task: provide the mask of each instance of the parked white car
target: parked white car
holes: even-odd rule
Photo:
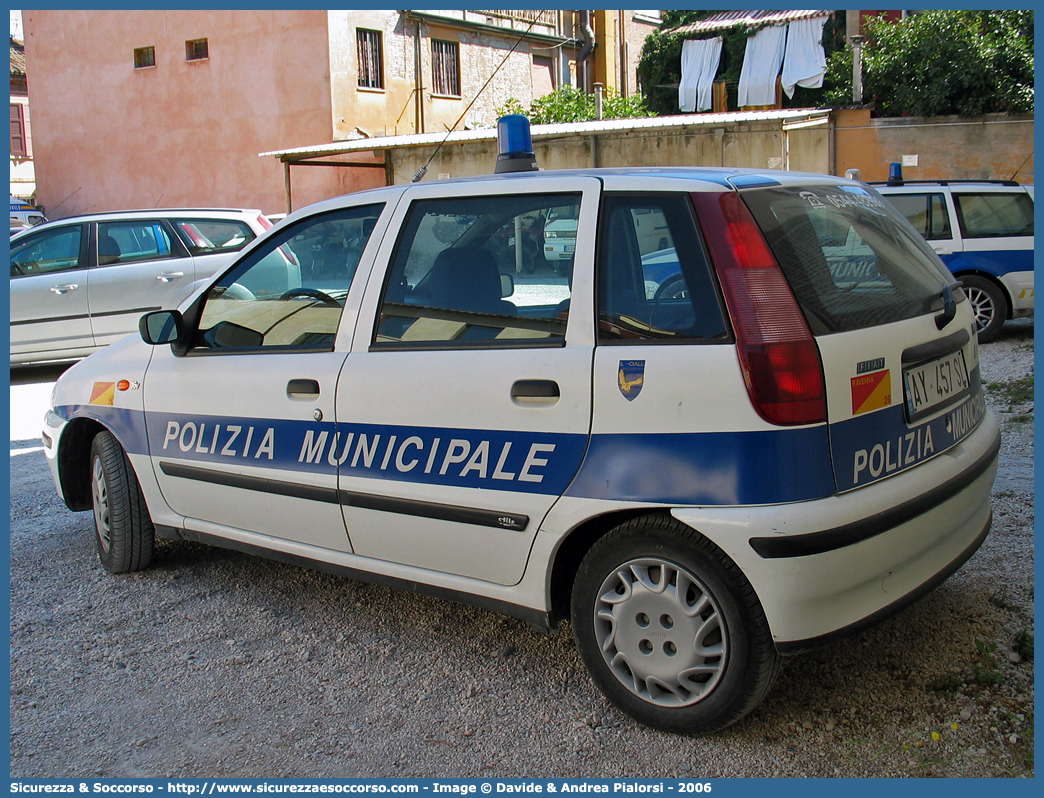
[[[259,210],[194,209],[156,210],[92,214],[68,218],[39,225],[11,237],[10,327],[11,335],[10,360],[11,364],[79,359],[137,330],[138,318],[150,310],[176,307],[192,290],[197,281],[208,278],[229,262],[232,256],[272,225]]]

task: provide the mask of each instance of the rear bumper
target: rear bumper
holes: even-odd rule
[[[778,650],[793,653],[854,633],[898,610],[925,594],[960,567],[974,552],[988,533],[991,515],[989,495],[996,474],[1000,427],[989,411],[977,430],[950,450],[909,471],[858,490],[820,500],[779,506],[716,508],[682,508],[672,512],[675,517],[707,536],[733,559],[749,579],[763,606]]]
[[[1021,272],[1010,272],[999,277],[1007,290],[1012,302],[1012,319],[1032,314],[1034,310],[1034,271],[1023,271]]]

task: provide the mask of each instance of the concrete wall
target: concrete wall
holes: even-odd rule
[[[778,120],[713,126],[696,124],[670,130],[634,131],[599,135],[595,144],[591,136],[569,136],[534,142],[534,151],[541,169],[644,166],[715,166],[781,169],[784,163],[784,136]],[[496,141],[445,144],[428,168],[429,179],[439,176],[457,177],[492,173],[496,158]],[[823,173],[829,171],[827,131],[826,126],[790,132],[790,168]],[[418,167],[426,163],[434,150],[434,146],[395,148],[389,151],[395,183],[409,182]]]
[[[871,119],[869,110],[834,111],[836,126],[836,174],[843,174],[848,168],[860,168],[863,180],[887,180],[890,162],[902,162],[903,156],[917,156],[917,166],[903,166],[905,179],[933,179],[956,178],[983,179],[1016,179],[1021,183],[1032,184],[1034,176],[1034,120],[1032,116],[989,115],[973,119],[962,119],[958,117]]]
[[[864,181],[886,180],[889,163],[915,153],[919,165],[903,168],[906,179],[1014,179],[1027,184],[1033,184],[1033,117],[992,116],[977,121],[946,117],[937,120],[901,119],[870,120],[869,111],[836,111],[831,114],[833,123],[784,131],[779,121],[714,124],[693,124],[675,128],[584,136],[566,136],[533,143],[541,169],[644,166],[717,166],[764,169],[775,169],[841,175],[849,168],[860,168]],[[478,142],[444,145],[429,168],[429,179],[440,174],[453,177],[492,173],[496,155],[496,142]],[[434,146],[397,148],[389,151],[395,183],[408,182],[418,167],[427,162]]]
[[[122,208],[189,206],[256,207],[270,213],[284,211],[284,174],[275,159],[256,157],[259,152],[326,141],[332,136],[326,11],[24,11],[26,59],[31,80],[37,198],[51,218]],[[385,182],[380,170],[312,169],[294,175],[295,205]],[[185,41],[208,38],[209,59],[187,63]],[[133,50],[147,45],[155,48],[156,67],[134,69]]]

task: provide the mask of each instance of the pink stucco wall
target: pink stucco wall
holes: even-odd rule
[[[326,11],[61,11],[24,11],[26,56],[33,115],[38,201],[52,218],[114,209],[153,207],[254,207],[271,214],[284,211],[284,168],[274,157],[259,158],[257,153],[330,142],[332,133],[327,18]],[[294,207],[384,182],[384,171],[298,167],[293,170]],[[208,38],[209,59],[186,62],[185,41]],[[134,48],[155,46],[155,68],[134,69]]]

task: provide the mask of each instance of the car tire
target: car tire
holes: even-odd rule
[[[660,285],[656,291],[653,298],[654,304],[664,300],[681,299],[690,298],[687,284],[683,276],[679,275],[669,279]]]
[[[155,530],[130,461],[122,447],[111,433],[104,431],[97,434],[92,442],[90,470],[96,537],[99,559],[107,570],[113,573],[126,573],[147,568],[152,559],[155,541]]]
[[[595,682],[614,705],[639,722],[672,733],[706,733],[720,730],[740,720],[765,698],[778,675],[781,659],[775,648],[763,610],[753,588],[734,563],[709,540],[670,516],[651,514],[621,524],[594,545],[583,560],[573,585],[571,611],[574,635],[581,657]]]
[[[963,284],[963,290],[971,303],[976,322],[979,343],[989,343],[997,338],[1004,324],[1007,314],[1007,302],[1002,290],[991,280],[975,275],[970,275],[960,278]]]

